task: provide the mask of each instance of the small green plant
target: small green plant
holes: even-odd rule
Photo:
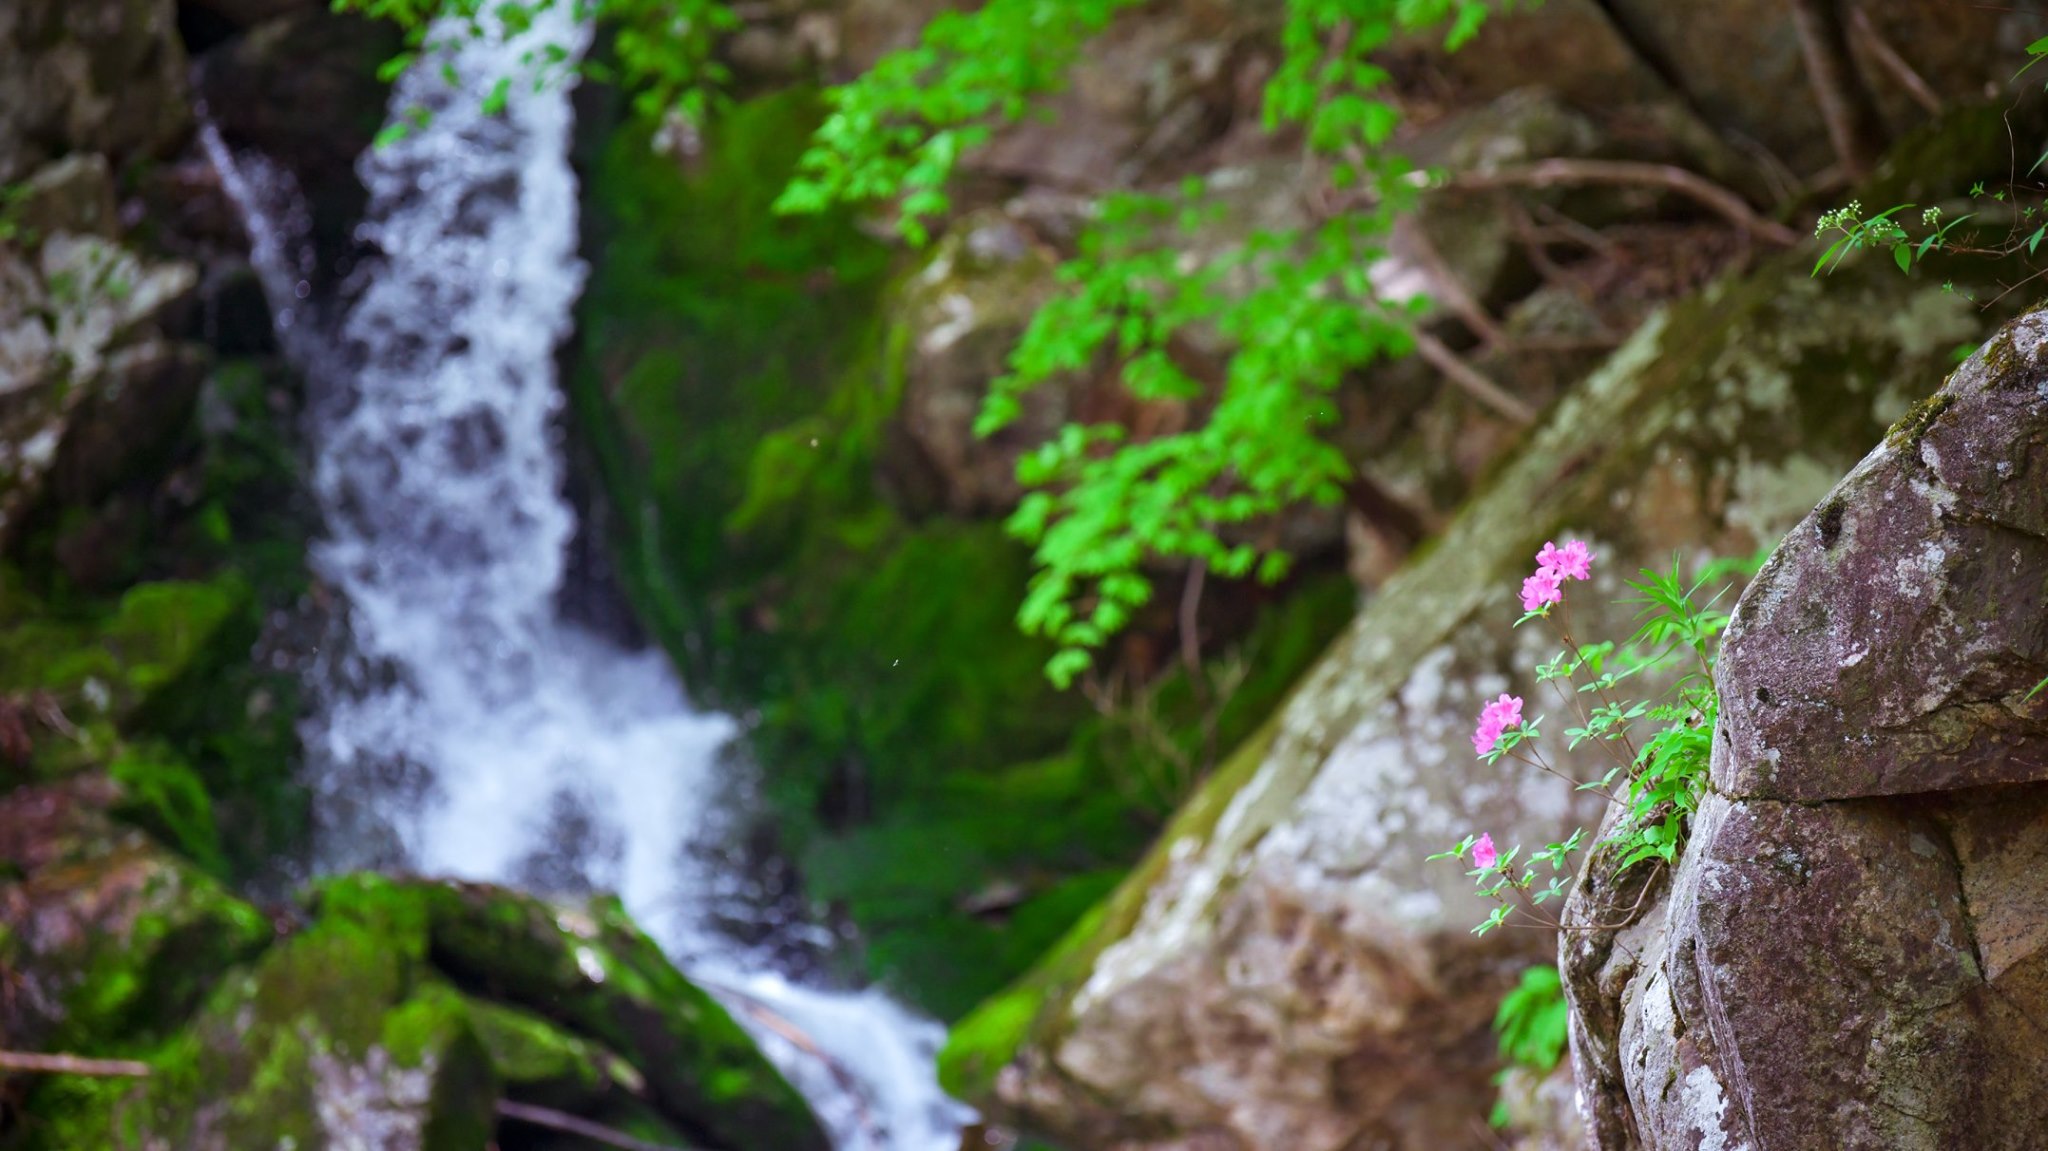
[[[1988,192],[1983,181],[1970,187],[1967,198],[1981,206],[1980,211],[1947,218],[1941,205],[1898,204],[1874,214],[1867,214],[1858,199],[1821,215],[1815,226],[1816,238],[1834,238],[1811,269],[1814,276],[1833,269],[1856,250],[1869,249],[1887,251],[1901,272],[1909,273],[1932,253],[1966,254],[1998,259],[2034,256],[2048,234],[2048,219],[2039,203],[2021,203],[2029,199],[2039,200],[2044,190],[2040,184],[2027,186],[2016,180]],[[1993,215],[2003,218],[2007,230],[2004,236],[1987,242],[1977,228],[1957,231],[1967,221]],[[2027,45],[2028,59],[2014,79],[2048,58],[2048,36]],[[2041,154],[2020,179],[2031,180],[2048,161],[2048,152]],[[1953,290],[1953,283],[1944,283],[1944,289]]]
[[[1543,1076],[1556,1068],[1562,1059],[1568,1042],[1569,1011],[1558,967],[1546,964],[1526,968],[1517,985],[1504,996],[1492,1022],[1504,1066],[1494,1079],[1501,1086],[1517,1067]],[[1511,1120],[1504,1099],[1495,1103],[1489,1122],[1496,1128],[1506,1127]]]
[[[1688,585],[1675,560],[1669,573],[1646,569],[1626,585],[1636,593],[1620,602],[1638,605],[1639,628],[1624,642],[1579,643],[1565,608],[1565,585],[1590,578],[1593,555],[1581,540],[1560,547],[1548,542],[1538,555],[1538,571],[1523,582],[1521,624],[1541,620],[1554,626],[1564,648],[1534,670],[1537,682],[1548,685],[1578,722],[1564,732],[1568,751],[1590,743],[1608,757],[1611,767],[1598,779],[1580,780],[1553,764],[1540,747],[1542,716],[1525,719],[1523,698],[1504,694],[1484,707],[1472,737],[1475,753],[1489,763],[1513,759],[1605,796],[1622,810],[1607,835],[1617,874],[1643,863],[1674,863],[1706,785],[1713,728],[1719,713],[1712,672],[1716,642],[1730,617],[1715,607],[1726,588],[1700,597],[1732,574],[1753,572],[1763,558],[1716,561]],[[1545,906],[1568,895],[1575,869],[1571,861],[1588,840],[1583,828],[1522,858],[1520,845],[1501,853],[1487,833],[1469,835],[1451,849],[1428,857],[1469,862],[1479,895],[1495,905],[1473,931],[1481,936],[1522,916],[1537,925],[1560,929],[1564,925]],[[1621,693],[1627,681],[1646,672],[1675,670],[1678,678],[1657,700],[1632,699]],[[1655,727],[1638,745],[1638,725]]]

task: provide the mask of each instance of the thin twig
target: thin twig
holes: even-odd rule
[[[6,1051],[0,1051],[0,1071],[60,1074],[99,1077],[149,1077],[153,1072],[148,1064],[135,1060],[99,1059],[62,1054],[46,1054]]]
[[[1806,67],[1809,83],[1841,167],[1852,182],[1869,173],[1885,141],[1885,130],[1852,59],[1838,0],[1792,0],[1791,17]]]
[[[1191,564],[1186,577],[1179,607],[1178,622],[1181,657],[1192,687],[1197,693],[1201,692],[1200,676],[1201,664],[1199,625],[1199,611],[1208,565],[1206,559],[1198,557]]]
[[[1928,83],[1883,37],[1861,5],[1852,4],[1849,8],[1850,28],[1861,44],[1920,106],[1931,114],[1939,115],[1944,109],[1944,102]]]
[[[1793,246],[1803,239],[1798,232],[1780,223],[1763,218],[1736,193],[1677,165],[1632,161],[1555,158],[1487,172],[1462,173],[1452,178],[1451,186],[1464,188],[1533,187],[1585,184],[1664,187],[1688,196],[1754,236],[1782,246]]]
[[[1419,330],[1414,332],[1417,352],[1425,361],[1480,402],[1516,424],[1525,426],[1535,422],[1535,412],[1468,364],[1433,336]]]
[[[1401,240],[1410,246],[1411,252],[1435,283],[1435,295],[1450,313],[1458,317],[1472,334],[1489,347],[1506,343],[1506,334],[1472,295],[1427,235],[1420,223],[1411,220],[1410,225],[1402,230]]]
[[[577,1136],[627,1151],[694,1151],[689,1147],[671,1144],[658,1144],[639,1139],[616,1129],[549,1108],[501,1099],[496,1102],[496,1113],[505,1118]]]

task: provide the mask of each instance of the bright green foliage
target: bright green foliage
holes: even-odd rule
[[[1566,1045],[1568,1013],[1558,968],[1553,965],[1537,965],[1524,971],[1518,985],[1505,996],[1496,1013],[1493,1026],[1499,1038],[1499,1050],[1506,1063],[1547,1073],[1559,1063]]]
[[[1020,462],[1019,478],[1032,490],[1008,526],[1035,549],[1036,574],[1018,616],[1021,627],[1060,644],[1046,671],[1061,686],[1089,667],[1097,649],[1151,598],[1152,586],[1141,565],[1159,558],[1198,560],[1223,575],[1277,579],[1288,569],[1286,554],[1224,533],[1306,501],[1336,503],[1351,465],[1318,434],[1336,419],[1331,395],[1349,370],[1408,351],[1411,307],[1380,301],[1367,275],[1394,216],[1414,195],[1408,164],[1380,152],[1399,120],[1395,106],[1372,95],[1388,77],[1368,58],[1397,32],[1450,22],[1453,47],[1474,33],[1489,7],[1474,0],[1293,0],[1286,13],[1283,63],[1265,92],[1268,130],[1299,126],[1338,186],[1369,185],[1364,208],[1302,231],[1261,231],[1206,259],[1189,254],[1179,235],[1204,218],[1199,180],[1177,197],[1125,194],[1108,197],[1061,277],[1069,289],[1041,309],[1011,358],[1012,373],[993,387],[977,429],[986,436],[1016,418],[1024,391],[1110,356],[1128,390],[1139,399],[1211,400],[1204,420],[1186,431],[1133,443],[1119,425],[1070,426]],[[923,238],[923,219],[947,207],[941,185],[962,150],[986,138],[992,123],[1016,119],[1078,47],[1121,4],[998,0],[973,15],[941,18],[918,48],[883,61],[870,76],[836,93],[839,111],[819,135],[782,207],[809,211],[837,199],[900,198],[907,235]],[[1218,387],[1191,378],[1172,356],[1173,341],[1199,326],[1221,332],[1235,347]],[[1048,30],[1024,18],[1049,8],[1065,13]],[[989,62],[967,63],[968,48],[991,53]]]
[[[405,31],[407,48],[380,69],[380,78],[391,81],[422,57],[430,58],[465,39],[493,34],[519,35],[529,30],[540,14],[564,6],[579,20],[602,18],[613,31],[611,44],[616,66],[596,61],[573,61],[567,46],[549,43],[526,53],[520,62],[526,75],[500,77],[483,101],[487,112],[501,110],[515,81],[532,84],[536,89],[572,73],[620,82],[634,91],[636,106],[647,115],[678,114],[691,124],[701,124],[719,87],[730,79],[728,71],[711,55],[720,35],[736,27],[739,20],[721,0],[332,0],[332,9],[392,21]],[[379,146],[394,141],[427,122],[424,109],[412,109],[378,135]]]
[[[1504,996],[1493,1021],[1500,1053],[1507,1066],[1496,1077],[1496,1083],[1505,1083],[1513,1068],[1520,1068],[1547,1075],[1562,1059],[1568,1040],[1569,1006],[1564,996],[1560,972],[1556,966],[1545,964],[1526,968],[1517,986]],[[1496,1102],[1489,1120],[1496,1129],[1510,1126],[1511,1117],[1505,1097]]]
[[[1081,369],[1106,349],[1122,362],[1125,387],[1142,400],[1199,399],[1205,388],[1177,365],[1168,345],[1193,324],[1211,324],[1237,345],[1207,420],[1185,431],[1131,443],[1119,425],[1071,426],[1019,462],[1019,478],[1033,489],[1008,523],[1011,531],[1035,547],[1036,572],[1018,618],[1025,631],[1053,638],[1062,647],[1046,670],[1062,686],[1092,662],[1089,652],[1124,625],[1153,592],[1139,565],[1157,556],[1197,559],[1222,575],[1278,580],[1289,568],[1286,555],[1222,535],[1227,526],[1269,517],[1298,502],[1337,503],[1350,470],[1342,454],[1317,434],[1337,416],[1332,394],[1348,369],[1409,347],[1403,313],[1376,303],[1364,272],[1375,255],[1373,217],[1345,217],[1308,234],[1266,233],[1193,268],[1173,246],[1145,242],[1169,210],[1164,200],[1121,196],[1105,206],[1103,225],[1085,237],[1081,255],[1062,271],[1074,288],[1038,312],[1011,359],[1015,370],[993,388],[979,426],[986,435],[1015,417],[1021,393],[1063,372]],[[1234,291],[1249,270],[1254,288]]]
[[[929,239],[928,222],[951,207],[945,188],[959,157],[986,141],[996,126],[1022,118],[1034,98],[1058,89],[1081,47],[1135,0],[992,0],[972,12],[944,11],[926,26],[918,44],[882,58],[867,74],[830,92],[831,109],[777,207],[788,212],[815,212],[835,203],[898,199],[899,230],[916,244]]]

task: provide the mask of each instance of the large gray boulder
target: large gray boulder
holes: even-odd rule
[[[1600,1148],[1913,1149],[2038,1147],[2048,1105],[2038,1086],[2048,1073],[2038,1022],[2048,1010],[2048,787],[2048,701],[2034,695],[2048,661],[2048,315],[2035,313],[2010,325],[1901,422],[1788,536],[1739,602],[1717,672],[1722,703],[1708,795],[1666,899],[1624,932],[1576,934],[1564,947],[1582,1092]],[[1623,885],[1591,883],[1571,908],[1582,924],[1610,919]]]
[[[1657,315],[1562,401],[1432,548],[1393,578],[1333,645],[1274,722],[1206,783],[1122,890],[1033,973],[957,1028],[943,1067],[949,1083],[998,1116],[1085,1147],[1330,1151],[1351,1147],[1430,1148],[1466,1145],[1493,1100],[1490,1018],[1504,990],[1552,944],[1543,932],[1501,931],[1476,941],[1467,931],[1483,910],[1458,868],[1423,858],[1473,830],[1535,846],[1590,816],[1561,782],[1473,760],[1467,738],[1481,701],[1506,690],[1537,698],[1524,670],[1548,653],[1535,629],[1511,630],[1514,591],[1543,540],[1579,534],[1593,540],[1601,577],[1572,608],[1584,634],[1627,634],[1631,608],[1608,605],[1623,574],[1685,554],[1745,554],[1779,537],[1948,364],[1956,345],[1982,338],[1988,319],[1964,298],[1867,261],[1822,284],[1796,255]]]

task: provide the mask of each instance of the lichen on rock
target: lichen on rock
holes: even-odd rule
[[[1712,785],[1665,899],[1650,906],[1620,935],[1594,929],[1565,943],[1573,1046],[1598,1147],[1612,1149],[2020,1148],[2033,1145],[2048,1114],[2032,1084],[2048,1071],[2038,1038],[2048,888],[2040,868],[2048,738],[2033,687],[2048,671],[2048,519],[2041,481],[2048,415],[2048,317],[2036,312],[2010,324],[1907,416],[1787,536],[1741,599],[1723,644]],[[1609,917],[1621,893],[1597,884],[1574,894],[1569,919],[1589,926]]]

